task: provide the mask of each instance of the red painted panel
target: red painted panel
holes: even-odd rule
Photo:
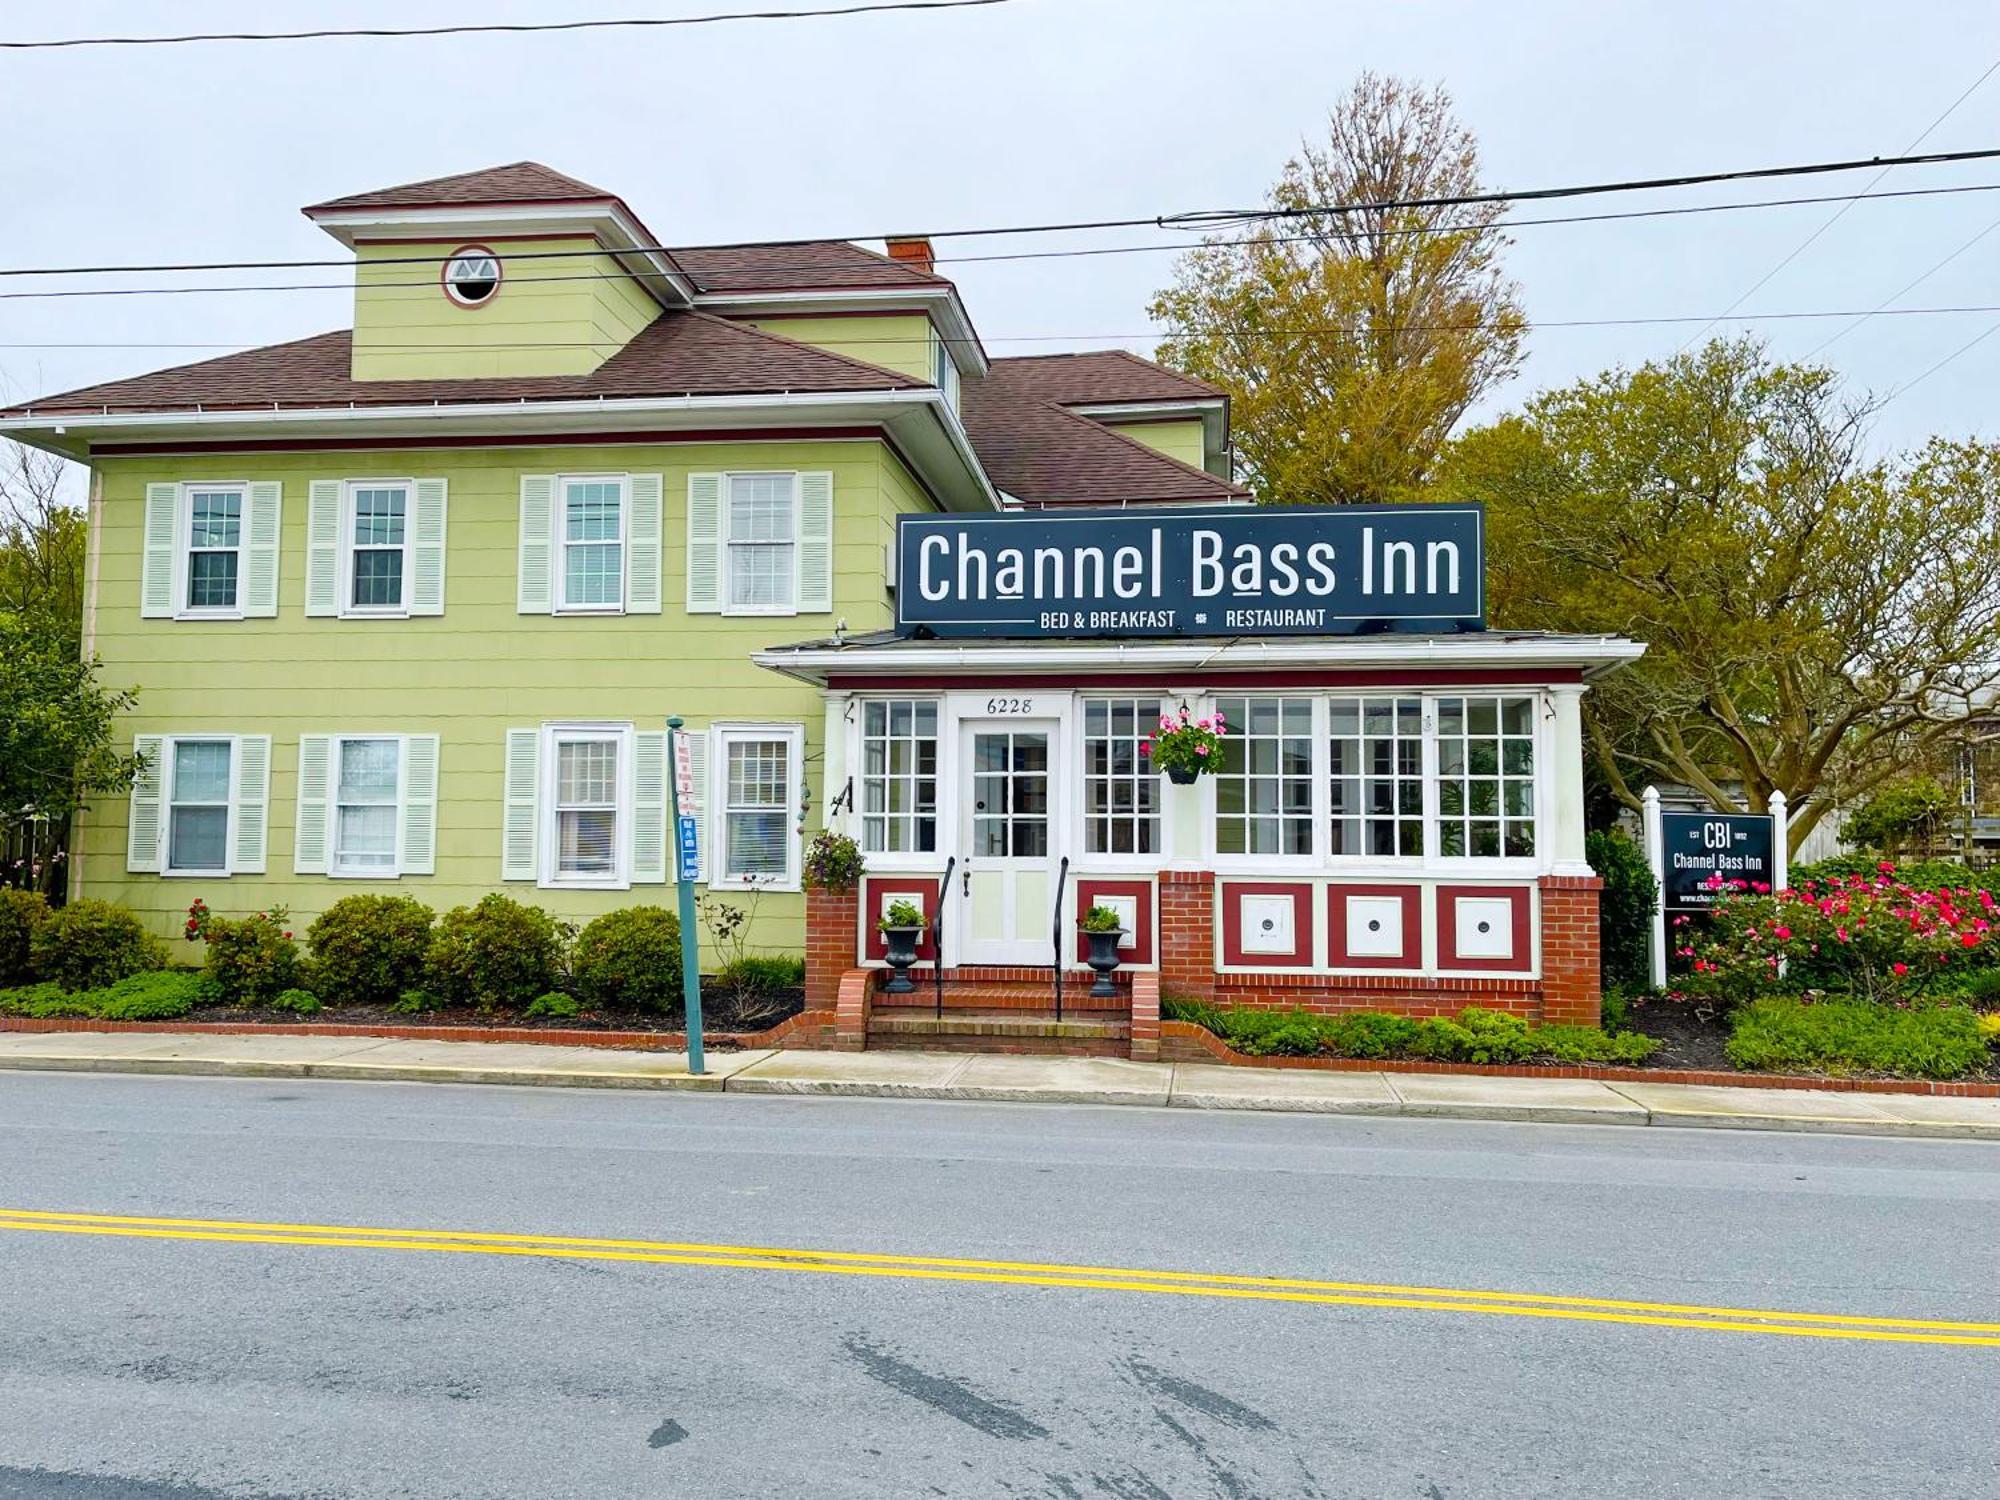
[[[886,898],[898,897],[910,900],[924,912],[928,925],[916,947],[919,962],[934,961],[938,895],[938,878],[918,875],[865,877],[859,916],[864,930],[863,959],[880,962],[886,960],[886,942],[877,925]]]
[[[1422,965],[1422,887],[1415,885],[1337,884],[1328,888],[1329,960],[1333,968],[1419,969]],[[1403,947],[1399,954],[1392,956],[1356,956],[1347,951],[1346,897],[1352,895],[1392,897],[1401,902]]]
[[[1438,965],[1441,969],[1462,971],[1531,972],[1533,967],[1533,948],[1531,932],[1531,888],[1467,885],[1443,885],[1437,889]],[[1514,956],[1509,960],[1462,956],[1457,950],[1457,932],[1453,902],[1460,896],[1503,898],[1510,902]]]
[[[1120,950],[1122,962],[1145,965],[1155,963],[1155,922],[1153,886],[1151,880],[1079,877],[1076,887],[1077,910],[1080,915],[1103,896],[1124,896],[1136,898],[1137,915],[1131,945]]]
[[[1310,967],[1313,961],[1312,886],[1304,883],[1223,882],[1219,894],[1222,910],[1223,962],[1230,966],[1264,968]],[[1247,953],[1243,949],[1241,923],[1241,896],[1289,896],[1293,905],[1294,950],[1291,954]]]

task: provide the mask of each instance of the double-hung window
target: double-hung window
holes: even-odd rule
[[[558,883],[609,884],[621,880],[624,808],[628,805],[622,772],[626,735],[619,731],[558,731],[553,737],[553,822],[552,879]]]
[[[737,613],[794,613],[797,602],[798,475],[791,473],[739,473],[727,475],[724,516],[726,610]]]
[[[1215,837],[1218,854],[1307,856],[1313,854],[1313,702],[1307,697],[1255,696],[1217,699],[1228,729],[1224,744],[1224,768],[1215,778],[1216,808]]]
[[[937,849],[938,707],[934,700],[872,700],[863,705],[862,829],[864,851],[871,853],[931,853]]]
[[[624,606],[627,482],[622,476],[563,477],[558,483],[558,554],[556,572],[559,585],[558,606],[565,611],[618,611]]]
[[[742,886],[788,886],[797,884],[796,843],[793,833],[802,757],[802,730],[796,726],[719,726],[716,732],[718,806],[715,827],[719,853],[715,883]]]
[[[398,821],[401,798],[402,741],[398,738],[358,738],[337,738],[335,745],[333,842],[331,872],[343,875],[394,875],[398,860]]]
[[[172,874],[228,874],[230,867],[232,778],[235,742],[230,738],[180,738],[170,741],[165,770],[167,816],[165,871]]]
[[[1150,738],[1160,719],[1160,703],[1153,699],[1118,698],[1085,700],[1084,779],[1086,846],[1090,854],[1153,854],[1160,851],[1159,781],[1150,762]]]
[[[184,610],[191,615],[241,613],[242,568],[247,486],[238,485],[204,485],[190,487],[185,493],[185,525]]]
[[[348,483],[344,519],[347,561],[345,611],[360,614],[397,614],[407,612],[411,487],[407,482],[364,482]]]

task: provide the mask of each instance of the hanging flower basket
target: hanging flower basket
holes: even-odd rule
[[[1149,756],[1153,768],[1164,772],[1175,785],[1191,785],[1203,775],[1220,771],[1224,757],[1223,739],[1228,730],[1222,712],[1195,718],[1184,705],[1176,714],[1162,715],[1157,732],[1149,739],[1141,741],[1141,751]]]

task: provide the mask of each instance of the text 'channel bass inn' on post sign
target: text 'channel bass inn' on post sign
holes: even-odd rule
[[[1477,631],[1484,628],[1483,510],[1477,505],[1096,511],[1086,514],[1031,510],[979,516],[900,516],[895,553],[898,633],[944,637],[1157,637]]]

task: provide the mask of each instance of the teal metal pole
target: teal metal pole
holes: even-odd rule
[[[674,830],[678,911],[682,959],[682,975],[689,1073],[696,1076],[704,1072],[703,1026],[696,911],[693,873],[682,843],[683,814],[679,769],[683,719],[676,714],[666,720],[669,731],[668,758],[673,785]]]

